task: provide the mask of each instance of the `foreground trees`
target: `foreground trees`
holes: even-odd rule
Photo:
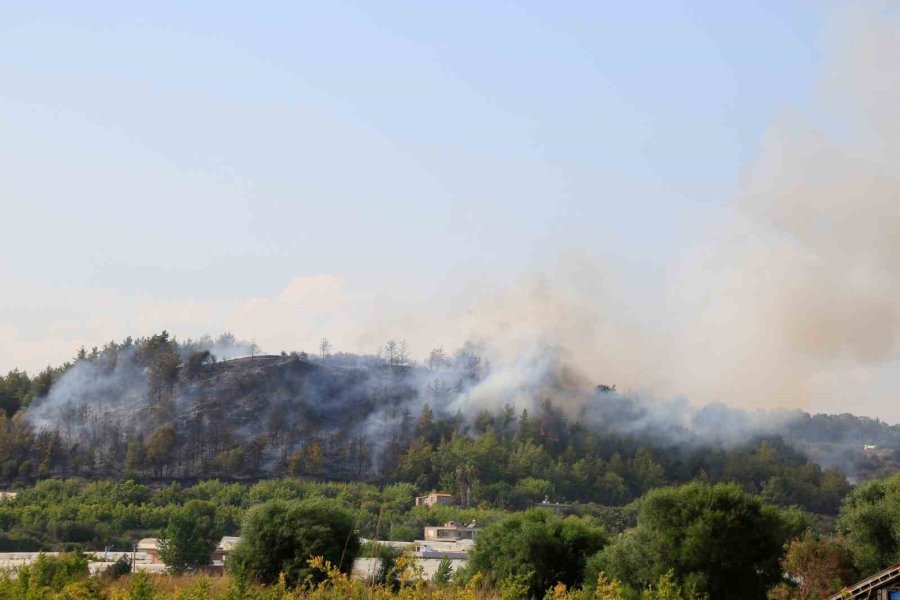
[[[321,580],[323,573],[309,565],[309,558],[321,557],[335,565],[342,572],[349,573],[360,546],[353,518],[338,502],[321,497],[299,501],[270,501],[254,507],[248,511],[243,524],[240,543],[228,558],[228,569],[240,577],[268,584],[277,582],[282,574],[288,586],[293,587],[304,582]]]
[[[530,594],[542,597],[545,591],[557,583],[562,583],[570,587],[580,584],[588,557],[600,550],[607,542],[608,538],[604,528],[592,519],[571,517],[561,518],[544,509],[533,509],[525,512],[512,514],[488,526],[481,532],[470,562],[471,570],[482,574],[490,581],[496,582],[522,579]]]
[[[644,589],[671,571],[675,580],[694,592],[711,598],[756,599],[765,598],[768,589],[782,579],[780,561],[785,543],[800,534],[805,526],[797,513],[783,511],[763,503],[755,496],[747,495],[738,485],[693,483],[677,488],[662,488],[647,494],[641,502],[637,528],[627,533],[591,560],[586,577],[589,582],[600,571],[634,591]]]
[[[900,473],[887,479],[867,482],[854,489],[846,498],[840,512],[838,529],[845,537],[853,558],[854,566],[862,573],[871,573],[900,561]]]
[[[171,573],[180,573],[210,564],[211,554],[222,534],[216,526],[216,507],[210,502],[199,500],[191,500],[182,507],[172,512],[167,526],[159,542],[159,555]]]
[[[852,557],[844,539],[827,536],[820,536],[808,531],[802,538],[793,540],[787,547],[782,564],[783,570],[794,584],[783,583],[769,593],[771,600],[819,600],[837,592],[857,579],[852,564]]]
[[[444,506],[427,509],[413,506],[418,490],[406,483],[377,488],[371,485],[272,480],[246,485],[208,480],[183,489],[176,484],[157,489],[131,481],[119,482],[45,481],[0,504],[0,550],[60,550],[70,544],[95,549],[111,544],[128,547],[138,538],[160,534],[163,557],[171,571],[187,571],[206,563],[220,534],[243,535],[244,541],[228,559],[236,587],[254,581],[273,584],[269,590],[284,595],[278,580],[283,571],[287,586],[298,586],[349,571],[358,549],[357,528],[375,539],[410,540],[421,535],[421,526],[451,520],[484,524],[471,560],[464,586],[476,586],[480,598],[552,597],[556,600],[746,598],[780,600],[819,599],[894,560],[898,478],[859,487],[847,501],[839,522],[842,538],[804,531],[804,520],[794,511],[782,511],[736,485],[693,484],[654,491],[638,501],[637,518],[609,516],[610,507],[579,506],[575,509],[592,517],[561,517],[546,509],[515,512]],[[396,572],[383,574],[385,599],[403,582]],[[626,531],[611,543],[598,521],[605,522],[611,531]],[[461,589],[454,583],[437,589],[448,598]],[[877,561],[858,572],[853,562],[860,559]],[[0,597],[13,584],[0,578]],[[322,562],[310,563],[313,556],[324,557],[335,569]],[[438,581],[449,577],[445,564]]]

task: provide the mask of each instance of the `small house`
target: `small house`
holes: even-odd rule
[[[432,526],[424,528],[424,541],[431,541],[475,540],[478,530],[474,521],[468,525],[460,525],[453,521],[449,521],[442,526]]]
[[[474,541],[467,539],[462,540],[439,541],[421,540],[417,540],[414,544],[414,556],[419,559],[442,559],[446,558],[459,560],[468,558],[469,552],[474,548]]]
[[[215,567],[224,567],[225,562],[229,553],[235,548],[240,541],[241,538],[237,536],[224,536],[213,551],[211,557],[211,565]]]
[[[136,547],[136,552],[143,553],[146,557],[146,563],[151,564],[157,564],[162,563],[159,554],[159,542],[157,538],[144,538],[139,541]]]
[[[416,497],[415,502],[415,506],[420,506],[431,507],[436,505],[447,506],[451,506],[455,504],[452,494],[444,493],[431,493],[424,496]]]

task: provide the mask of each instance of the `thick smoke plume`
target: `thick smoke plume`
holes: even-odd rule
[[[900,179],[895,171],[900,142],[900,65],[893,57],[900,55],[900,16],[894,11],[846,10],[837,14],[823,46],[827,49],[824,71],[814,106],[785,115],[765,136],[758,156],[734,202],[735,212],[721,234],[699,249],[694,261],[684,264],[683,282],[676,290],[679,298],[690,299],[684,326],[686,373],[681,389],[695,397],[716,397],[732,403],[838,409],[843,405],[861,412],[886,412],[885,386],[897,383],[892,363],[897,360],[900,322]],[[857,404],[862,396],[869,396],[873,404]]]
[[[407,410],[416,415],[427,401],[441,412],[472,418],[484,409],[495,411],[506,405],[533,411],[547,399],[570,415],[617,431],[733,444],[762,433],[783,431],[805,418],[796,408],[888,414],[900,420],[900,412],[891,412],[900,338],[900,179],[894,166],[900,153],[900,21],[896,12],[849,10],[837,14],[823,44],[827,50],[822,79],[812,104],[786,113],[764,136],[757,156],[723,218],[695,233],[693,245],[672,267],[669,286],[656,303],[638,302],[618,285],[619,273],[610,265],[566,255],[556,267],[504,291],[488,291],[467,299],[464,311],[448,309],[437,317],[412,310],[365,314],[371,299],[349,297],[335,277],[308,287],[294,285],[275,301],[254,301],[237,313],[245,335],[256,335],[247,327],[267,321],[259,342],[270,349],[291,348],[284,328],[316,300],[323,308],[320,328],[306,338],[330,337],[338,348],[370,348],[393,336],[406,337],[422,364],[431,346],[468,347],[482,360],[478,377],[461,377],[467,367],[461,362],[411,369],[405,382],[413,391],[397,403],[377,395],[387,389],[381,376],[369,376],[362,388],[337,392],[322,382],[307,406],[341,407],[352,396],[378,399],[377,407],[360,420],[358,433],[374,437]],[[147,396],[145,377],[120,364],[107,371],[78,365],[55,385],[49,397],[34,406],[29,417],[38,425],[65,424],[67,411],[86,410],[96,413],[98,427],[134,398]],[[346,358],[346,370],[378,368],[369,358]],[[273,411],[259,417],[279,419],[278,410],[289,411],[289,398],[272,398]],[[617,384],[623,394],[607,395],[596,392],[598,384]],[[97,397],[118,397],[103,405]]]
[[[277,295],[228,304],[195,304],[183,316],[175,306],[160,307],[152,320],[106,328],[124,335],[167,328],[187,333],[204,317],[203,330],[231,330],[273,351],[312,347],[325,336],[341,351],[371,353],[388,338],[406,338],[413,354],[423,360],[432,347],[458,348],[471,341],[482,344],[492,364],[541,362],[544,349],[591,385],[603,381],[647,397],[687,397],[697,406],[719,402],[750,409],[785,407],[836,412],[847,409],[900,422],[892,391],[900,382],[897,351],[900,334],[900,181],[893,166],[900,147],[900,36],[896,9],[858,8],[836,12],[822,41],[822,76],[810,100],[786,109],[765,133],[739,184],[714,217],[705,216],[681,234],[689,240],[679,254],[660,266],[666,285],[638,287],[615,257],[567,254],[550,257],[513,285],[482,282],[439,298],[415,296],[415,283],[379,294],[361,290],[335,273],[298,278]],[[494,396],[481,395],[471,401],[496,403]],[[123,298],[102,298],[111,305],[122,306]],[[84,302],[94,306],[102,302],[92,297]]]
[[[900,422],[893,391],[900,382],[897,372],[900,335],[900,181],[895,164],[900,152],[900,62],[900,17],[896,10],[839,10],[822,42],[824,55],[822,76],[809,105],[787,110],[767,131],[740,187],[717,220],[705,220],[691,233],[688,248],[670,267],[668,289],[654,302],[627,291],[615,263],[565,256],[553,267],[510,290],[485,295],[457,319],[421,328],[435,339],[446,338],[448,329],[491,341],[496,350],[509,354],[540,344],[564,350],[564,362],[597,381],[612,382],[645,396],[688,397],[696,405],[720,402],[744,408],[783,408],[878,415]]]
[[[339,475],[356,476],[379,467],[385,452],[411,435],[411,423],[428,410],[463,433],[475,433],[473,426],[485,413],[489,419],[503,414],[545,416],[556,410],[581,426],[663,448],[731,448],[763,436],[782,435],[806,451],[819,444],[814,457],[823,464],[838,464],[851,473],[853,460],[865,442],[897,446],[900,432],[859,420],[838,428],[838,436],[826,421],[811,424],[809,415],[798,411],[744,411],[719,404],[696,408],[684,399],[663,400],[648,395],[616,392],[611,386],[595,385],[571,367],[560,349],[544,346],[524,347],[518,355],[507,356],[483,344],[470,344],[450,355],[436,348],[425,365],[411,362],[401,344],[388,343],[389,350],[372,357],[341,353],[314,357],[305,354],[261,355],[219,360],[208,349],[217,348],[226,355],[239,355],[250,346],[241,343],[153,345],[155,338],[115,347],[77,361],[27,412],[27,420],[38,432],[59,434],[66,447],[99,449],[104,455],[119,456],[133,439],[151,439],[160,428],[173,427],[181,445],[180,466],[188,473],[236,447],[258,448],[253,469],[278,472],[294,455],[315,443],[352,453],[335,466]],[[364,448],[364,454],[354,457],[352,448]]]
[[[39,398],[28,408],[27,419],[36,429],[59,430],[68,441],[99,437],[105,429],[114,428],[126,431],[144,431],[154,420],[147,415],[148,398],[152,395],[150,369],[138,359],[138,348],[129,342],[111,351],[106,350],[98,355],[77,361],[54,383],[46,397]],[[178,359],[182,369],[194,353],[208,353],[210,360],[227,360],[248,356],[256,349],[252,343],[235,339],[230,333],[214,339],[206,335],[198,340],[188,340],[180,346]],[[175,408],[185,410],[184,402],[179,402]]]

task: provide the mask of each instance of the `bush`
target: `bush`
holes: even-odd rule
[[[309,558],[321,557],[335,565],[342,572],[349,573],[360,546],[352,516],[337,501],[321,498],[312,498],[300,501],[272,501],[257,506],[248,511],[243,525],[241,541],[228,558],[227,565],[230,571],[240,577],[270,584],[279,580],[281,574],[289,587],[321,580],[324,574],[310,566]]]
[[[885,480],[867,482],[854,489],[847,497],[841,509],[837,528],[844,536],[853,556],[854,566],[862,573],[872,573],[900,561],[900,473]]]
[[[211,554],[222,534],[216,529],[216,508],[212,503],[200,500],[192,500],[183,507],[176,509],[171,513],[168,525],[160,539],[159,555],[171,573],[179,573],[210,564]]]
[[[80,553],[75,552],[71,553],[63,553],[57,556],[52,556],[41,554],[34,563],[21,569],[17,575],[23,589],[35,591],[46,588],[59,592],[68,584],[85,579],[89,576],[88,558]]]
[[[767,589],[782,579],[780,562],[785,543],[800,533],[805,526],[795,513],[763,504],[757,497],[746,494],[737,484],[710,485],[695,483],[675,488],[662,488],[647,494],[641,502],[637,528],[625,534],[614,544],[589,561],[586,578],[596,577],[597,572],[604,572],[635,591],[644,589],[672,572],[676,583],[709,598],[765,599]]]
[[[525,581],[531,594],[540,596],[553,585],[559,582],[572,586],[580,584],[588,557],[600,550],[607,543],[607,535],[602,525],[588,517],[573,517],[561,518],[544,509],[533,509],[525,512],[512,514],[488,526],[480,533],[469,565],[471,572],[483,574],[489,582],[496,584],[513,581]]]
[[[126,555],[122,555],[102,574],[108,579],[115,580],[132,572],[132,568],[131,561]]]
[[[451,560],[445,557],[440,562],[432,580],[435,583],[441,585],[446,584],[450,582],[453,574],[453,570]]]

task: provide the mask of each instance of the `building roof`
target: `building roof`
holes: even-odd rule
[[[413,543],[418,547],[426,546],[439,551],[458,551],[467,552],[473,549],[475,542],[469,539],[461,539],[459,540],[417,540]]]
[[[402,541],[378,540],[369,539],[365,538],[360,538],[360,543],[363,544],[369,543],[372,544],[399,549],[404,549],[410,547],[414,542]]]
[[[426,526],[425,529],[444,529],[477,530],[477,525],[474,521],[467,525],[455,522],[456,521],[450,521],[441,526]]]
[[[146,551],[147,550],[158,550],[158,538],[144,538],[139,541],[137,545],[137,549]]]
[[[871,591],[876,590],[886,585],[900,580],[900,564],[896,564],[873,575],[845,588],[840,592],[828,597],[827,600],[840,600],[844,599],[851,600],[859,598],[868,598]]]
[[[233,550],[242,539],[238,536],[224,536],[218,544],[218,548],[228,551]]]

